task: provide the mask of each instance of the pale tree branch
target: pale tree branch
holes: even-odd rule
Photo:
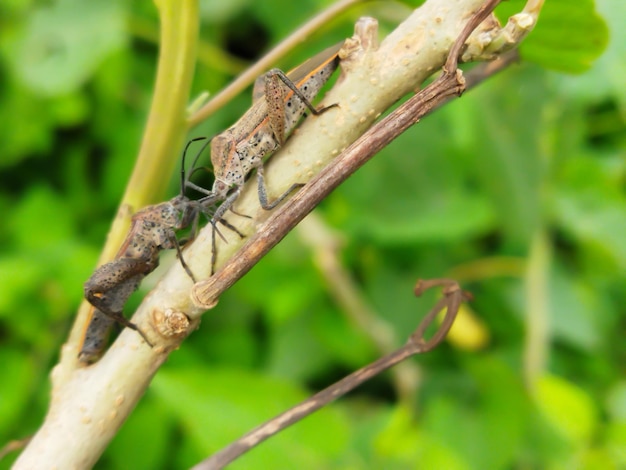
[[[299,222],[334,189],[394,139],[424,116],[457,96],[467,88],[467,82],[459,70],[454,69],[455,73],[447,73],[374,126],[330,163],[312,180],[292,198],[270,215],[265,211],[260,210],[253,220],[258,223],[253,232],[236,254],[229,258],[221,270],[204,281],[199,282],[194,286],[192,296],[195,304],[202,308],[212,308],[216,303],[220,295],[246,273]],[[480,67],[472,79],[485,78],[507,66],[516,58],[515,54],[507,53],[503,58]],[[246,205],[247,199],[240,207],[251,208],[256,201],[250,200],[250,206]],[[249,186],[248,191],[244,196],[254,196]],[[237,211],[243,213],[243,209],[238,207]],[[472,86],[480,82],[474,81]],[[237,242],[233,237],[233,245]]]
[[[377,132],[384,131],[402,132],[418,119],[427,103],[436,104],[444,90],[434,90],[415,108],[402,106],[392,118],[380,121],[364,141],[350,145],[386,110],[401,97],[418,89],[430,75],[441,68],[454,42],[474,13],[483,6],[485,0],[429,0],[394,30],[379,46],[375,21],[370,19],[358,22],[355,36],[344,49],[341,77],[324,102],[340,105],[319,116],[308,118],[282,151],[271,157],[266,173],[271,193],[280,194],[294,182],[304,182],[316,178],[282,207],[270,214],[259,208],[255,180],[248,184],[235,208],[239,212],[252,216],[250,220],[229,215],[229,221],[249,237],[244,250],[238,237],[225,230],[228,243],[218,242],[218,266],[225,266],[214,277],[197,285],[191,298],[192,282],[177,262],[142,304],[132,319],[156,346],[150,349],[133,330],[125,329],[100,361],[89,367],[73,370],[56,368],[52,375],[53,389],[49,412],[43,424],[15,464],[16,469],[47,468],[88,468],[92,466],[139,400],[159,367],[197,325],[206,306],[215,304],[220,294],[249,268],[261,252],[276,244],[295,223],[347,176],[366,161],[364,154],[381,149],[390,139]],[[201,232],[196,240],[183,254],[197,279],[207,279],[210,273],[211,227]],[[460,90],[457,83],[448,90],[452,96]],[[63,354],[77,354],[70,347]],[[450,78],[456,83],[458,77],[455,72]],[[239,254],[225,264],[236,250]],[[339,160],[320,173],[334,159]]]

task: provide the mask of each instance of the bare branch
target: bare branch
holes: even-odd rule
[[[448,0],[429,0],[385,39],[379,47],[374,19],[359,22],[356,36],[346,49],[343,64],[344,74],[327,98],[327,103],[338,103],[339,107],[306,121],[279,154],[272,156],[265,175],[273,191],[280,194],[295,182],[304,182],[319,174],[285,206],[271,214],[259,208],[255,182],[244,191],[236,207],[238,212],[253,216],[252,220],[231,217],[231,222],[247,235],[253,235],[243,250],[214,279],[198,284],[195,290],[196,306],[191,299],[192,282],[178,262],[144,301],[132,321],[156,340],[154,349],[147,346],[135,331],[125,329],[100,361],[87,368],[74,370],[77,351],[73,343],[64,346],[62,363],[52,371],[52,400],[45,422],[15,464],[16,469],[51,467],[64,468],[80,468],[91,467],[144,393],[153,375],[168,356],[198,324],[200,315],[208,304],[217,302],[220,293],[251,267],[252,263],[285,235],[289,229],[345,178],[397,135],[430,110],[462,89],[462,75],[448,72],[424,93],[408,101],[389,118],[381,120],[366,137],[351,145],[380,115],[401,97],[418,88],[432,72],[439,69],[467,21],[484,4],[483,0],[457,0],[452,9]],[[201,232],[195,243],[184,252],[189,267],[198,279],[209,277],[211,255],[211,227]],[[228,244],[219,241],[218,267],[242,246],[236,238],[227,238]],[[320,173],[320,169],[340,154],[336,161]],[[483,79],[493,72],[482,73]],[[455,66],[446,69],[455,72]]]
[[[319,216],[313,211],[295,228],[305,245],[310,247],[313,253],[313,259],[325,281],[329,294],[334,300],[343,314],[355,328],[363,332],[375,346],[379,354],[387,354],[393,351],[398,343],[397,338],[390,323],[384,320],[382,316],[368,303],[363,292],[341,261],[340,249],[341,245],[340,236],[327,227]],[[414,397],[420,382],[421,372],[417,365],[409,362],[403,362],[390,371],[396,395],[403,406],[410,410],[414,408]]]
[[[471,299],[471,295],[463,291],[454,280],[436,279],[427,281],[419,280],[414,291],[418,297],[424,290],[437,286],[444,286],[444,295],[422,320],[408,341],[406,345],[368,365],[356,371],[297,405],[256,428],[194,467],[193,470],[215,470],[220,469],[257,445],[347,393],[371,378],[412,356],[432,350],[444,339],[455,319],[462,301]],[[435,320],[438,314],[445,309],[446,313],[443,321],[432,338],[426,339],[425,333]]]

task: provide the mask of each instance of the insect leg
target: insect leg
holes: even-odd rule
[[[322,108],[318,110],[313,105],[302,92],[284,72],[279,69],[273,69],[266,73],[268,77],[275,77],[279,79],[290,89],[294,92],[294,93],[311,112],[311,113],[315,115],[319,115],[323,113],[329,109],[339,105],[336,103],[330,105]]]
[[[224,239],[217,227],[217,223],[222,223],[222,224],[236,233],[243,239],[243,235],[236,228],[222,218],[225,214],[232,206],[241,193],[241,187],[237,187],[235,191],[227,197],[221,205],[217,209],[213,215],[211,222],[213,232],[212,241],[211,275],[215,273],[215,267],[217,255],[216,236],[219,232],[221,238]]]
[[[149,261],[133,258],[120,258],[103,265],[97,269],[84,285],[86,299],[101,312],[125,326],[138,332],[148,344],[152,345],[143,332],[134,324],[125,318],[122,314],[123,307],[130,296],[137,288],[142,279],[158,265],[158,259]]]
[[[87,296],[88,301],[103,313],[122,325],[137,332],[151,348],[153,345],[142,330],[136,325],[122,315],[121,312],[115,312],[109,309],[107,301],[101,302],[101,298],[96,294]]]
[[[101,356],[103,351],[106,346],[107,339],[112,328],[115,323],[114,319],[92,306],[92,315],[89,321],[83,336],[83,340],[78,357],[81,362],[86,363],[93,363]]]
[[[187,264],[184,259],[180,245],[174,233],[169,234],[171,243],[173,244],[176,250],[177,254],[182,266],[188,275],[195,284],[196,280],[195,277]]]
[[[262,208],[266,210],[270,210],[274,208],[282,201],[292,192],[296,189],[305,185],[301,183],[295,183],[289,188],[283,194],[273,201],[271,202],[268,201],[267,191],[265,183],[264,172],[263,166],[262,165],[257,168],[258,194],[259,200]]]

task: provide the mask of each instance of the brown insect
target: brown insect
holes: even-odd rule
[[[287,195],[303,184],[294,184],[283,194],[273,201],[268,200],[264,177],[263,158],[279,149],[285,142],[287,137],[307,109],[314,115],[318,115],[337,105],[331,105],[318,110],[309,102],[316,96],[338,66],[339,60],[338,53],[343,45],[343,41],[318,54],[287,74],[278,69],[273,69],[256,80],[253,96],[253,106],[230,128],[213,138],[211,142],[211,159],[215,175],[215,180],[212,190],[204,193],[224,201],[216,211],[211,222],[214,228],[213,240],[212,273],[215,269],[216,254],[215,235],[217,231],[217,221],[232,229],[222,218],[239,197],[246,177],[255,168],[257,172],[259,201],[263,209],[270,210],[277,206]]]
[[[176,231],[192,226],[192,237],[196,234],[199,215],[203,213],[212,218],[216,199],[213,195],[208,195],[198,200],[190,200],[183,192],[188,183],[185,179],[184,170],[184,157],[191,143],[206,138],[196,138],[187,143],[183,156],[181,175],[181,194],[166,202],[146,207],[138,212],[132,217],[129,231],[114,260],[99,267],[86,282],[84,286],[85,297],[95,308],[85,333],[79,357],[84,362],[93,362],[101,353],[104,348],[109,331],[114,322],[137,331],[147,343],[152,345],[147,336],[133,323],[123,316],[123,308],[131,294],[136,291],[143,278],[154,270],[159,265],[159,254],[162,250],[175,248],[182,265],[190,277],[195,278],[184,260],[176,235]],[[202,145],[199,156],[209,143]]]

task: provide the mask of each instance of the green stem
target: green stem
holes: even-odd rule
[[[107,240],[100,257],[99,265],[114,258],[128,230],[132,214],[141,208],[159,199],[167,186],[175,166],[179,161],[179,151],[187,130],[186,119],[186,112],[196,61],[199,25],[198,0],[155,0],[160,19],[160,51],[153,97],[139,153],[129,182],[108,235]],[[70,343],[75,345],[79,342],[90,312],[88,304],[83,302],[70,336]]]
[[[197,0],[155,0],[159,12],[161,24],[160,43],[160,52],[154,93],[150,111],[138,158],[121,205],[129,205],[135,210],[159,198],[169,182],[174,167],[179,161],[179,150],[186,133],[186,112],[196,61],[199,25]]]
[[[526,333],[524,349],[524,374],[527,387],[532,391],[535,385],[545,370],[548,353],[548,347],[550,339],[549,326],[549,274],[551,262],[551,247],[547,234],[541,228],[534,236],[532,241],[525,279],[526,313]]]

